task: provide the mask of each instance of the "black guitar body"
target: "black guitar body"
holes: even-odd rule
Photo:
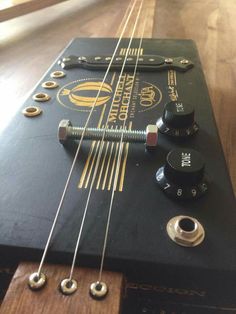
[[[159,71],[140,71],[134,78],[132,69],[124,73],[120,81],[108,124],[109,128],[120,128],[127,114],[126,128],[145,130],[147,124],[155,124],[162,115],[165,104],[171,101],[179,101],[193,105],[195,109],[195,120],[200,130],[192,136],[181,138],[159,132],[157,149],[148,151],[142,143],[124,143],[120,171],[114,200],[104,268],[123,272],[127,279],[127,294],[135,313],[172,313],[174,309],[179,313],[236,313],[236,215],[235,200],[218,134],[204,77],[195,44],[190,40],[176,40],[144,39],[142,49],[142,55],[159,55],[167,58],[181,57],[192,62],[194,66],[185,71],[166,69]],[[117,39],[85,39],[74,39],[46,74],[1,135],[0,144],[0,175],[1,179],[0,200],[0,243],[1,259],[6,263],[10,260],[40,260],[77,146],[75,141],[63,146],[57,139],[58,124],[63,119],[69,119],[74,126],[83,126],[104,75],[104,71],[79,68],[62,69],[57,61],[70,56],[92,56],[112,55]],[[70,263],[74,251],[83,212],[93,174],[100,142],[84,141],[51,245],[47,261]],[[78,256],[78,265],[99,268],[100,259],[118,152],[118,142],[105,142],[102,155],[93,189]],[[160,188],[155,174],[165,163],[168,152],[179,148],[196,150],[203,156],[208,190],[202,197],[185,200],[177,195],[170,197]],[[172,218],[181,214],[196,218],[205,229],[205,239],[198,247],[184,247],[172,242],[166,231],[167,222]],[[104,128],[120,72],[116,70],[109,73],[89,125]],[[41,107],[43,114],[29,119],[21,113],[22,109],[32,105]],[[35,93],[46,93],[52,98],[45,102],[37,102],[31,98]],[[54,89],[46,89],[41,86],[43,82],[54,80],[59,86]],[[124,56],[129,40],[124,39],[118,53]],[[135,39],[130,53],[137,56],[139,40]],[[66,75],[61,78],[50,78],[53,71],[63,71]],[[178,305],[166,309],[157,304],[167,301]],[[127,112],[127,100],[130,96],[131,101]],[[126,308],[125,313],[131,313],[125,300]],[[134,79],[134,86],[132,95],[130,87]],[[197,305],[190,310],[186,304]]]

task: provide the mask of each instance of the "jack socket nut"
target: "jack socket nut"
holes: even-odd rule
[[[186,216],[176,216],[169,221],[167,225],[167,232],[169,236],[173,241],[179,245],[186,247],[193,247],[198,245],[201,244],[205,237],[205,232],[203,227],[198,220],[192,217]]]

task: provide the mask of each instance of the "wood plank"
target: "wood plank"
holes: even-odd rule
[[[142,9],[140,15],[134,35],[134,37],[141,37],[143,34],[143,37],[148,38],[152,38],[154,23],[154,19],[156,3],[156,0],[144,0],[143,3]],[[124,34],[124,37],[131,37],[136,18],[138,14],[139,8],[141,4],[142,0],[138,0],[133,13],[127,27],[127,29]],[[121,30],[123,23],[124,25],[123,20],[120,25],[119,30]],[[143,32],[143,28],[144,30],[144,35]]]
[[[35,0],[19,0],[17,1],[12,1],[10,6],[8,1],[7,3],[6,1],[6,6],[2,5],[0,8],[0,22],[2,22],[16,17],[36,11],[41,9],[61,2],[66,0],[39,0],[41,1]]]
[[[54,313],[61,314],[70,313],[91,314],[95,313],[100,314],[108,313],[117,314],[120,312],[123,276],[118,273],[108,272],[104,272],[102,280],[108,284],[109,291],[105,299],[98,301],[91,298],[88,293],[90,284],[98,279],[98,271],[93,269],[75,268],[74,276],[78,281],[78,290],[72,296],[65,296],[60,293],[58,289],[58,284],[63,278],[67,277],[70,269],[69,266],[57,265],[45,265],[44,271],[48,277],[47,285],[41,291],[31,291],[27,285],[28,276],[37,269],[38,264],[28,263],[21,263],[14,276],[4,300],[0,309],[0,314],[27,314],[25,313],[37,314],[41,313],[46,314],[50,314]]]
[[[158,0],[157,5],[154,32],[154,37],[163,38],[192,38],[197,44],[205,73],[216,120],[225,155],[235,192],[236,193],[236,110],[235,102],[236,96],[236,44],[234,39],[236,36],[236,2],[233,0],[226,1],[222,0],[210,1],[212,0],[188,0],[190,1],[181,0],[177,1],[173,0],[168,1],[162,0]]]

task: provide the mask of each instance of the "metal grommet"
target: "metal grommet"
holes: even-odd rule
[[[28,281],[28,284],[30,288],[31,289],[35,291],[35,290],[39,290],[44,287],[47,281],[47,279],[44,273],[41,272],[39,275],[37,272],[30,274]]]
[[[33,100],[40,102],[45,102],[51,99],[51,98],[48,94],[44,93],[37,93],[33,95]]]
[[[53,72],[49,75],[53,78],[61,78],[65,77],[66,73],[65,75],[65,72],[61,71],[55,71]]]
[[[49,89],[53,89],[59,86],[58,85],[55,81],[46,81],[44,82],[43,82],[41,86],[44,88]]]
[[[42,109],[38,107],[34,106],[31,106],[24,108],[22,111],[23,114],[28,117],[32,117],[40,115],[42,113]]]
[[[204,240],[205,236],[205,232],[203,227],[200,222],[196,219],[192,217],[186,216],[176,216],[169,221],[167,225],[167,232],[169,236],[173,241],[179,245],[187,247],[193,247],[199,245]]]
[[[65,278],[67,279],[63,279],[60,284],[59,289],[60,290],[62,294],[66,295],[70,295],[74,293],[74,291],[75,293],[78,287],[77,281],[73,279]]]
[[[92,283],[89,290],[91,297],[97,300],[101,300],[102,299],[106,296],[108,292],[108,288],[106,284],[104,282],[100,282],[98,281],[93,283]]]

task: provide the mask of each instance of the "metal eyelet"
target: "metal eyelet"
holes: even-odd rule
[[[58,84],[54,81],[47,81],[43,82],[41,86],[46,89],[53,89],[58,87]]]
[[[38,102],[45,102],[50,100],[51,98],[48,94],[44,93],[37,93],[33,95],[33,100],[34,100]]]
[[[42,109],[38,107],[34,106],[31,106],[24,108],[22,111],[23,114],[28,117],[34,117],[40,115],[42,113]]]
[[[41,289],[45,286],[47,282],[47,278],[45,274],[41,272],[39,275],[37,272],[30,274],[28,281],[28,284],[31,290],[32,290],[36,291]]]
[[[107,283],[101,282],[95,282],[90,285],[90,291],[89,289],[90,295],[91,297],[97,300],[101,300],[101,299],[105,298],[108,292],[108,288],[106,284]]]
[[[76,292],[76,291],[78,287],[77,281],[73,279],[65,278],[67,279],[63,279],[60,284],[59,289],[60,290],[62,294],[66,295],[70,295]]]
[[[53,72],[49,75],[53,78],[61,78],[65,77],[66,73],[65,75],[65,72],[61,71],[55,71]]]

